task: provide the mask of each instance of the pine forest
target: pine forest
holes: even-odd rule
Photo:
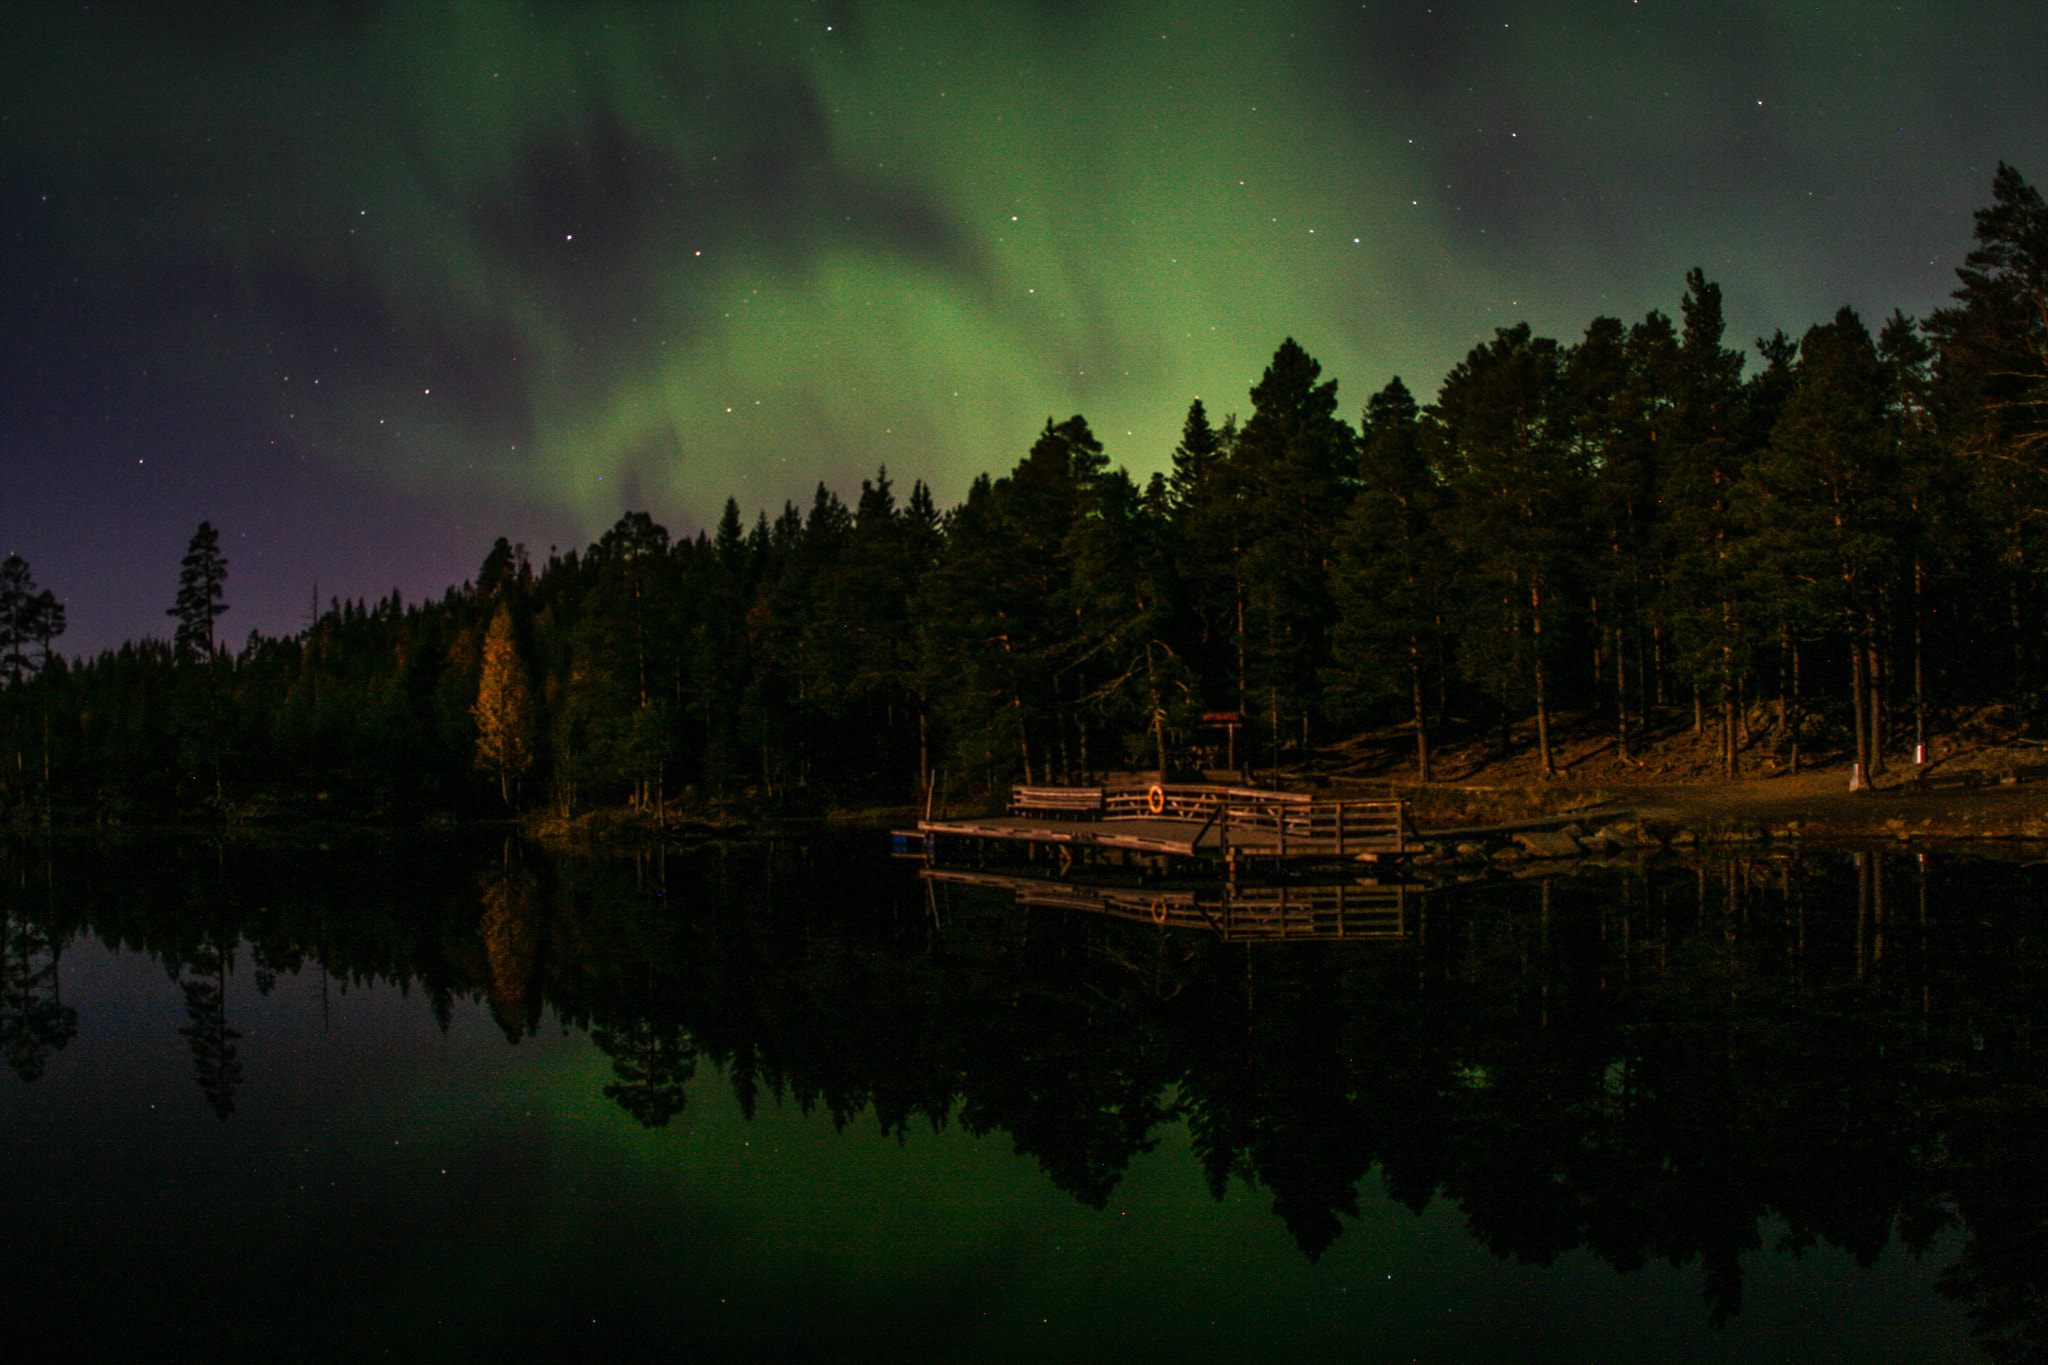
[[[1082,415],[1048,421],[1010,471],[977,478],[955,508],[878,473],[846,497],[821,485],[810,505],[751,515],[729,499],[714,532],[676,540],[646,513],[629,513],[592,545],[534,560],[501,538],[470,581],[431,601],[329,602],[302,634],[219,639],[234,583],[215,528],[202,523],[178,572],[171,633],[77,661],[59,653],[65,609],[18,556],[0,566],[0,809],[16,819],[119,824],[193,811],[383,819],[742,801],[764,811],[907,802],[1116,770],[1221,767],[1226,723],[1237,766],[1271,771],[1359,729],[1397,727],[1412,735],[1407,776],[1426,782],[1445,736],[1528,735],[1546,773],[1558,724],[1600,725],[1623,754],[1656,724],[1694,724],[1729,774],[1826,750],[1881,774],[1962,707],[1998,703],[2035,730],[2048,721],[2048,210],[2017,170],[2000,166],[1951,303],[1923,319],[1841,312],[1804,332],[1730,345],[1719,286],[1693,270],[1669,314],[1597,319],[1566,341],[1507,326],[1472,349],[1427,396],[1393,379],[1352,409],[1302,346],[1283,340],[1239,413],[1190,404],[1170,469],[1141,484],[1111,460]]]

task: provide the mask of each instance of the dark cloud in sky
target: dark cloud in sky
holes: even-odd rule
[[[2022,7],[1993,4],[1344,3],[583,5],[300,3],[37,8],[15,14],[0,65],[0,551],[20,551],[68,602],[76,648],[161,629],[183,539],[202,517],[228,532],[235,628],[294,629],[311,591],[432,593],[471,572],[497,533],[544,548],[592,537],[631,506],[692,534],[735,494],[750,511],[888,467],[955,500],[973,474],[1012,464],[1048,416],[1085,411],[1117,460],[1142,474],[1164,463],[1189,397],[1231,411],[1281,336],[1298,336],[1338,380],[1347,411],[1396,372],[1423,396],[1490,329],[1523,319],[1569,342],[1595,314],[1671,310],[1693,264],[1724,285],[1735,337],[1801,329],[1848,301],[1873,316],[1940,303],[1999,158],[2048,180],[2048,28]]]

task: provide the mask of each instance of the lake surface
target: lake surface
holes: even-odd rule
[[[2048,1180],[2039,1158],[2048,1091],[2035,1040],[2048,940],[2048,867],[1893,853],[1659,862],[1409,889],[1335,940],[1247,941],[1212,903],[1204,929],[1022,902],[1004,890],[928,882],[869,835],[822,837],[650,858],[564,859],[490,841],[20,843],[0,859],[5,926],[0,1079],[0,1286],[10,1357],[810,1360],[1248,1359],[1950,1361],[2035,1358],[2048,1346]]]

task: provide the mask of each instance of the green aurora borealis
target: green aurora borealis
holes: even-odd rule
[[[1514,320],[1570,340],[1596,314],[1671,310],[1693,264],[1725,287],[1734,339],[1804,327],[1841,305],[1922,313],[1945,298],[1997,159],[2048,176],[2039,19],[1998,5],[1084,4],[226,5],[167,19],[142,6],[39,16],[12,41],[0,142],[15,252],[0,457],[27,497],[0,527],[62,589],[71,477],[151,509],[171,547],[204,515],[251,538],[230,549],[281,582],[243,590],[237,627],[289,628],[312,575],[352,591],[430,590],[463,568],[355,564],[346,544],[283,549],[281,527],[333,477],[380,493],[380,514],[447,531],[446,564],[471,566],[497,531],[536,541],[594,535],[630,507],[693,533],[733,494],[749,514],[888,467],[901,488],[922,477],[948,506],[977,472],[1007,469],[1048,416],[1085,413],[1116,460],[1142,476],[1164,465],[1190,397],[1232,412],[1281,337],[1294,335],[1338,378],[1347,415],[1395,373],[1425,398],[1465,349]],[[91,591],[162,595],[158,561]],[[300,464],[290,489],[252,494],[280,449]],[[64,441],[81,413],[97,413],[123,435]],[[146,491],[123,485],[141,459],[173,468]],[[507,524],[446,518],[451,503]]]

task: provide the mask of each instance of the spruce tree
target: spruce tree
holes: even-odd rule
[[[1210,428],[1205,411],[1198,416],[1192,405],[1181,445],[1173,452],[1174,474],[1167,486],[1170,511],[1166,540],[1179,595],[1177,634],[1181,657],[1198,676],[1202,693],[1214,704],[1241,710],[1245,691],[1242,665],[1243,582],[1239,563],[1247,538],[1244,503],[1247,490],[1234,459],[1238,436],[1236,417],[1227,415],[1220,427]]]
[[[1241,602],[1238,643],[1244,692],[1239,709],[1261,709],[1274,763],[1298,736],[1305,739],[1320,702],[1317,684],[1329,659],[1329,627],[1334,614],[1328,584],[1335,534],[1354,490],[1357,437],[1337,414],[1337,381],[1323,379],[1320,364],[1290,337],[1282,342],[1250,396],[1253,408],[1230,455],[1226,478],[1235,487],[1240,549],[1234,560]]]
[[[1201,398],[1192,400],[1185,418],[1181,442],[1172,453],[1172,473],[1168,482],[1169,495],[1173,509],[1184,509],[1193,503],[1208,480],[1219,457],[1226,451],[1219,433],[1211,425]]]
[[[178,593],[172,606],[165,613],[176,621],[172,654],[182,665],[201,665],[199,688],[202,696],[199,719],[187,735],[203,751],[205,765],[210,768],[214,802],[218,805],[226,799],[221,760],[222,729],[220,688],[216,676],[219,653],[214,624],[228,608],[224,596],[228,562],[220,550],[218,532],[203,520],[193,535],[181,563]],[[188,758],[187,769],[199,766],[196,754]]]
[[[515,581],[517,561],[514,549],[506,537],[500,536],[495,541],[480,569],[475,586],[477,597],[487,601],[494,598]]]

